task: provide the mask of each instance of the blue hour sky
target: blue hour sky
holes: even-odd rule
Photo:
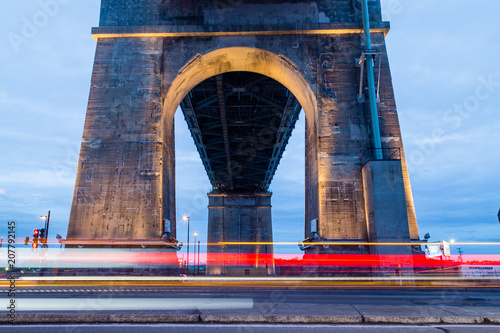
[[[420,234],[431,233],[431,240],[449,240],[481,242],[500,241],[500,225],[496,216],[500,207],[500,67],[498,63],[500,52],[498,15],[500,8],[499,0],[383,0],[384,19],[391,21],[392,28],[386,40],[415,203]],[[51,237],[58,233],[65,237],[71,204],[80,142],[83,128],[96,43],[90,35],[90,28],[98,25],[100,0],[59,1],[62,5],[35,29],[22,31],[26,21],[41,20],[42,4],[47,0],[2,1],[0,15],[0,221],[16,220],[19,239],[31,234],[31,230],[43,226],[39,216],[51,210]],[[271,186],[273,193],[273,222],[275,242],[297,242],[303,239],[304,221],[304,120],[302,115]],[[201,241],[206,240],[207,202],[206,194],[211,188],[181,113],[176,115],[177,217],[185,213],[191,216],[191,232],[198,231]],[[300,253],[296,245],[276,247],[277,252]],[[185,242],[186,228],[178,218],[178,239]],[[481,252],[500,253],[498,247],[481,247]],[[0,236],[7,233],[7,225],[1,222]],[[12,33],[23,37],[13,41]],[[468,246],[465,253],[478,250]]]

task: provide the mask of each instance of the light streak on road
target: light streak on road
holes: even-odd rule
[[[419,250],[410,255],[336,254],[306,254],[205,253],[201,251],[197,268],[203,267],[201,276],[193,276],[195,271],[187,272],[184,258],[176,251],[172,249],[149,247],[113,248],[117,241],[107,247],[91,246],[82,248],[70,247],[63,249],[53,247],[34,250],[30,248],[19,248],[17,252],[16,265],[17,271],[0,273],[0,288],[8,287],[10,274],[15,273],[18,287],[46,286],[52,283],[59,286],[74,285],[109,285],[180,286],[187,287],[196,286],[247,287],[251,286],[270,287],[402,287],[423,287],[430,288],[446,286],[459,287],[500,287],[500,255],[478,255],[468,254],[452,255],[436,254],[430,251],[427,255]],[[416,243],[319,242],[300,244],[329,245],[402,245],[409,249]],[[236,268],[241,273],[256,268],[264,268],[269,276],[259,278],[252,276],[235,277],[229,271]],[[289,244],[297,247],[297,243],[226,242],[218,244],[225,246],[226,252],[231,252],[230,248],[236,245],[276,245]],[[222,276],[205,276],[205,269],[210,266],[221,267]],[[452,245],[485,245],[496,246],[500,243],[455,243]],[[157,274],[162,276],[129,276],[131,272],[147,275]],[[6,251],[0,254],[0,261],[7,262]],[[421,243],[436,247],[440,243]],[[96,273],[108,276],[95,276]]]
[[[166,276],[162,277],[154,276],[89,276],[67,277],[21,277],[17,282],[17,288],[49,288],[62,287],[70,289],[82,286],[94,288],[104,286],[108,288],[127,287],[179,287],[183,288],[200,287],[225,287],[246,288],[250,287],[275,288],[287,287],[300,288],[338,288],[349,287],[372,288],[440,288],[444,287],[463,288],[477,288],[481,287],[500,288],[500,278],[484,277],[477,277],[471,278],[459,276],[394,276],[364,277],[349,276],[327,277],[237,277],[212,276],[180,277]],[[0,281],[0,288],[8,288],[8,281]]]
[[[63,298],[17,298],[17,307],[18,311],[121,311],[128,310],[132,311],[145,310],[155,311],[168,310],[185,310],[196,309],[200,310],[241,309],[252,309],[254,304],[252,298],[114,298],[101,297],[97,298],[83,298],[79,299]]]
[[[273,246],[284,245],[297,246],[298,244],[319,246],[326,245],[351,245],[374,246],[389,246],[428,245],[433,243],[425,242],[412,242],[408,243],[402,242],[370,242],[348,241],[320,241],[316,242],[228,242],[206,243],[200,242],[201,247],[208,245],[212,246],[235,245],[275,245]],[[77,245],[108,246],[137,246],[141,245],[152,246],[176,245],[176,243],[161,242],[156,240],[118,240],[99,240],[83,239],[81,240],[65,240],[61,242],[54,240],[49,240],[46,244],[53,245],[58,245],[62,244],[69,245]],[[490,246],[500,246],[500,242],[460,242],[454,241],[449,244],[455,245]],[[195,245],[193,241],[189,245]],[[185,246],[188,243],[184,243]]]
[[[52,277],[46,277],[20,277],[18,281],[48,282],[65,281],[91,282],[96,281],[100,282],[111,281],[116,282],[120,281],[125,282],[151,282],[176,281],[185,283],[189,282],[210,281],[227,281],[231,282],[240,281],[248,282],[269,281],[283,282],[292,281],[319,281],[323,282],[334,281],[398,281],[402,280],[409,281],[436,281],[445,280],[449,281],[466,280],[470,278],[453,276],[391,276],[369,277],[350,277],[346,276],[332,277],[275,277],[271,276],[267,277],[233,277],[211,276],[192,276],[188,277],[184,276],[180,277],[176,276],[110,276],[78,276],[74,277],[70,276],[64,277],[60,276]],[[492,279],[491,277],[475,277],[474,280],[484,280],[488,281]]]
[[[271,263],[279,267],[312,267],[361,268],[365,267],[370,269],[375,267],[394,268],[411,268],[428,269],[439,268],[443,269],[457,267],[464,265],[500,265],[500,255],[456,255],[431,257],[424,255],[385,255],[353,254],[310,254],[296,255],[284,254],[224,253],[200,253],[200,265],[205,265],[208,260],[211,265],[238,266],[251,266],[257,262],[262,263]],[[152,266],[178,268],[182,266],[182,259],[174,252],[162,252],[143,249],[67,249],[63,252],[55,251],[43,251],[33,252],[28,249],[19,249],[18,254],[18,267],[59,268],[137,268],[143,266]]]

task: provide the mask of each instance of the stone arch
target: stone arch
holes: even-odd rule
[[[277,81],[287,88],[297,99],[302,107],[308,120],[308,126],[314,126],[314,121],[317,110],[316,97],[303,75],[299,72],[298,67],[285,57],[262,49],[247,47],[228,47],[212,51],[203,55],[198,54],[180,70],[178,75],[170,85],[164,100],[164,122],[171,122],[177,108],[184,97],[197,85],[210,77],[229,72],[242,71],[251,72],[267,76]]]

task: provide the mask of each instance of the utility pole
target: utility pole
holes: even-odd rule
[[[184,216],[183,219],[185,221],[187,221],[187,253],[186,270],[186,274],[188,277],[189,273],[189,245],[190,233],[189,229],[190,225],[190,217],[188,216]]]
[[[463,252],[461,248],[462,247],[458,247],[459,257],[460,262],[463,262],[462,254]]]
[[[198,234],[196,231],[194,234],[193,232],[194,238],[194,250],[193,257],[194,255],[193,262],[193,275],[196,275],[196,238],[198,235]]]

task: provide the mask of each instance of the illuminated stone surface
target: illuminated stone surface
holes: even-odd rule
[[[91,88],[68,232],[68,239],[97,238],[159,239],[164,231],[164,218],[171,221],[170,237],[176,238],[175,189],[174,113],[187,93],[209,77],[233,71],[246,71],[268,76],[285,86],[297,99],[304,110],[306,118],[306,136],[305,237],[311,237],[309,220],[319,218],[319,235],[325,240],[370,240],[366,219],[361,156],[370,146],[370,125],[368,103],[358,103],[359,70],[354,63],[364,50],[360,4],[357,0],[276,1],[224,0],[102,0],[100,26],[92,31],[97,45]],[[381,21],[380,2],[370,1],[373,47],[381,52],[381,100],[378,105],[383,148],[403,148],[384,39],[390,24]],[[398,223],[407,224],[411,240],[419,237],[405,159],[402,153],[402,170],[407,219]],[[256,238],[266,234],[272,236],[269,228]]]

